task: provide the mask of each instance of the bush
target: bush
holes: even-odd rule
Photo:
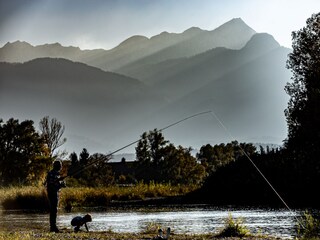
[[[315,238],[320,236],[320,223],[319,219],[314,218],[313,216],[306,211],[303,216],[303,217],[300,218],[297,224],[297,234],[299,238],[304,239],[310,239]]]
[[[249,234],[250,233],[248,229],[243,225],[243,221],[240,219],[238,219],[234,220],[230,213],[228,217],[225,221],[225,226],[217,235],[217,237],[223,237],[221,238],[230,237],[243,237]]]

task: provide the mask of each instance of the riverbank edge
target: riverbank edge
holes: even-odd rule
[[[148,233],[126,233],[104,232],[83,232],[75,233],[68,230],[63,230],[59,233],[51,233],[39,230],[10,231],[6,231],[0,230],[0,240],[15,240],[22,239],[27,240],[36,239],[47,240],[58,239],[62,240],[69,239],[86,240],[93,239],[116,240],[120,239],[135,240],[152,240],[157,235]],[[168,238],[171,240],[217,240],[219,239],[228,240],[281,240],[286,238],[281,238],[269,236],[260,236],[250,235],[242,237],[218,237],[213,234],[173,234]]]

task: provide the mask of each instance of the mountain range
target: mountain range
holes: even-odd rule
[[[31,119],[37,122],[46,115],[56,118],[65,125],[67,141],[66,150],[79,152],[85,147],[90,152],[111,152],[139,138],[143,132],[169,125],[184,118],[203,111],[212,111],[211,114],[203,114],[164,131],[165,138],[175,144],[199,149],[203,145],[208,143],[213,144],[235,140],[239,141],[280,144],[286,137],[286,126],[284,111],[287,106],[288,97],[284,91],[285,84],[290,80],[291,74],[285,67],[287,56],[291,50],[280,46],[272,36],[266,33],[257,33],[238,18],[230,21],[211,31],[208,31],[193,27],[181,33],[172,33],[164,32],[150,38],[142,36],[133,36],[111,49],[82,50],[76,47],[64,47],[57,43],[34,46],[28,43],[19,41],[7,44],[0,48],[0,102],[1,118],[6,119],[13,117],[21,119]],[[134,147],[126,151],[134,152]]]

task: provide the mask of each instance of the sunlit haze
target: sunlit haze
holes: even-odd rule
[[[92,152],[110,152],[138,139],[143,132],[156,128],[160,129],[174,122],[200,112],[211,110],[219,116],[232,135],[227,134],[211,115],[203,115],[185,122],[165,133],[168,140],[176,145],[200,149],[201,145],[224,143],[237,139],[237,141],[281,145],[287,136],[287,126],[284,112],[289,99],[284,89],[292,74],[286,67],[286,62],[292,46],[291,34],[307,25],[305,21],[320,10],[320,0],[176,0],[0,0],[0,62],[14,63],[18,62],[23,64],[0,64],[0,100],[1,118],[32,119],[36,125],[43,116],[55,117],[66,126],[65,136],[68,140],[65,146],[68,152],[79,152],[84,146]],[[130,146],[126,153],[133,153],[135,146]],[[93,51],[80,51],[87,49],[101,49]],[[68,45],[81,48],[68,48]]]
[[[156,35],[164,31],[179,33],[191,27],[198,27],[204,30],[212,30],[233,18],[240,18],[257,32],[266,32],[272,35],[282,46],[291,47],[291,32],[298,30],[305,25],[306,19],[314,13],[318,12],[320,8],[320,0],[271,0],[267,1],[261,0],[227,0],[223,1],[211,0],[163,0],[159,1],[141,0],[124,0],[120,1],[110,0],[66,0],[0,0],[0,45],[18,40],[28,42],[34,45],[58,42],[65,46],[77,46],[83,49],[93,49],[100,48],[109,49],[114,47],[127,38],[133,35],[143,35],[149,37]]]

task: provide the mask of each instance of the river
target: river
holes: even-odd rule
[[[253,233],[260,233],[272,236],[290,239],[294,237],[297,220],[303,213],[302,209],[290,211],[286,209],[249,208],[243,209],[229,207],[219,208],[206,205],[189,205],[181,207],[153,207],[125,209],[110,209],[103,211],[98,211],[94,209],[80,209],[69,213],[59,212],[58,217],[58,224],[60,228],[64,228],[71,229],[70,221],[73,217],[78,215],[82,216],[87,213],[91,213],[93,221],[88,224],[89,230],[94,231],[106,231],[110,230],[116,232],[140,232],[146,229],[148,225],[155,224],[165,229],[169,227],[176,233],[198,234],[203,233],[216,233],[223,227],[226,220],[230,214],[234,219],[242,219],[244,225]],[[30,213],[24,213],[13,211],[5,211],[1,210],[1,227],[10,228],[25,226],[37,228],[41,226],[48,226],[48,214]]]

